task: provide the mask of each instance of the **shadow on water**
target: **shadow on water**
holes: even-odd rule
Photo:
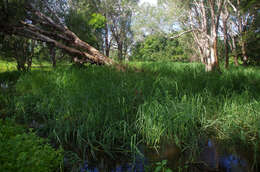
[[[143,146],[139,147],[140,150],[143,156],[139,155],[138,154],[134,160],[127,162],[114,162],[115,165],[112,168],[111,165],[102,165],[98,164],[96,167],[90,166],[86,163],[81,166],[80,172],[139,172],[154,171],[156,162],[160,162],[163,160],[167,160],[167,168],[172,169],[172,171],[177,171],[178,169],[182,169],[182,171],[193,172],[251,172],[250,168],[252,157],[247,157],[242,153],[234,151],[230,152],[230,148],[226,149],[221,146],[217,145],[213,140],[209,139],[203,146],[202,144],[202,150],[196,163],[189,163],[188,167],[182,168],[187,163],[179,161],[186,161],[182,157],[181,151],[177,146],[173,145],[163,145],[162,148],[157,150]]]
[[[237,151],[232,147],[227,148],[226,146],[224,147],[216,144],[213,140],[209,139],[206,144],[203,148],[200,157],[201,162],[203,162],[202,169],[204,169],[204,171],[209,171],[230,172],[249,172],[250,160],[244,156],[242,156],[242,153]]]

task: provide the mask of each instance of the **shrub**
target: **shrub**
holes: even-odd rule
[[[176,40],[171,40],[166,38],[165,35],[152,35],[147,37],[146,37],[144,41],[140,42],[137,42],[133,48],[132,53],[132,59],[143,61],[147,60],[150,61],[181,61],[186,60],[187,62],[188,58],[186,54],[185,54],[183,45],[181,45],[179,40],[175,39]]]
[[[15,171],[18,172],[26,172],[30,171],[35,172],[48,172],[57,170],[60,166],[63,158],[62,154],[62,150],[54,150],[50,145],[45,143],[45,140],[36,136],[33,132],[25,133],[25,129],[23,127],[16,124],[12,121],[8,120],[9,121],[2,121],[1,119],[0,124],[0,171],[11,172]]]

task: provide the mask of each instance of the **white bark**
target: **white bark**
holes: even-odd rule
[[[217,41],[218,35],[218,31],[220,16],[222,9],[223,3],[227,0],[210,0],[206,1],[202,0],[197,0],[199,1],[195,1],[190,10],[189,16],[189,20],[191,28],[197,31],[193,31],[193,35],[194,39],[197,44],[197,45],[200,50],[201,57],[201,61],[205,64],[206,68],[206,71],[210,71],[213,70],[218,67]]]

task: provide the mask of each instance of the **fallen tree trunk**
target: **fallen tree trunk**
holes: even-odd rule
[[[111,59],[101,53],[96,49],[80,39],[75,33],[68,29],[64,24],[51,9],[47,7],[47,11],[51,14],[52,18],[48,16],[36,9],[33,5],[29,3],[30,4],[26,4],[25,9],[27,13],[26,19],[21,20],[14,24],[4,23],[0,22],[0,32],[3,32],[5,34],[12,34],[25,37],[31,39],[44,42],[61,49],[69,54],[74,58],[74,62],[78,62],[82,63],[89,62],[96,64],[103,65],[111,65],[116,63]]]

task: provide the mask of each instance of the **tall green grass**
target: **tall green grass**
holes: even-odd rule
[[[131,69],[124,72],[120,72],[113,68],[92,66],[80,69],[69,67],[65,67],[49,71],[33,71],[20,77],[16,85],[15,108],[17,121],[31,125],[34,120],[34,127],[40,135],[48,137],[56,144],[62,145],[64,149],[74,152],[81,159],[95,158],[100,153],[105,153],[111,156],[115,153],[135,150],[140,142],[154,147],[158,146],[163,142],[174,142],[183,150],[189,152],[192,156],[196,155],[201,139],[206,138],[214,138],[222,142],[238,145],[242,144],[246,147],[254,149],[256,157],[259,152],[260,122],[260,75],[257,68],[234,67],[221,73],[206,73],[203,66],[199,64],[165,63],[145,63],[131,64],[143,69],[144,72],[137,72]]]
[[[126,149],[130,149],[132,142],[132,138],[136,135],[137,131],[134,126],[136,119],[136,115],[138,106],[143,100],[141,93],[137,93],[141,87],[146,87],[147,82],[144,80],[138,84],[135,82],[143,79],[142,75],[138,76],[134,72],[130,73],[121,73],[109,68],[101,67],[90,67],[87,69],[77,69],[71,68],[65,69],[60,69],[48,72],[34,72],[30,74],[24,75],[18,80],[16,87],[18,96],[16,98],[17,120],[30,124],[33,120],[45,126],[39,129],[40,133],[49,137],[66,148],[75,152],[84,159],[86,151],[91,152],[93,157],[96,157],[96,152],[103,151],[107,153],[122,151]],[[149,89],[147,93],[141,92],[148,95]]]

